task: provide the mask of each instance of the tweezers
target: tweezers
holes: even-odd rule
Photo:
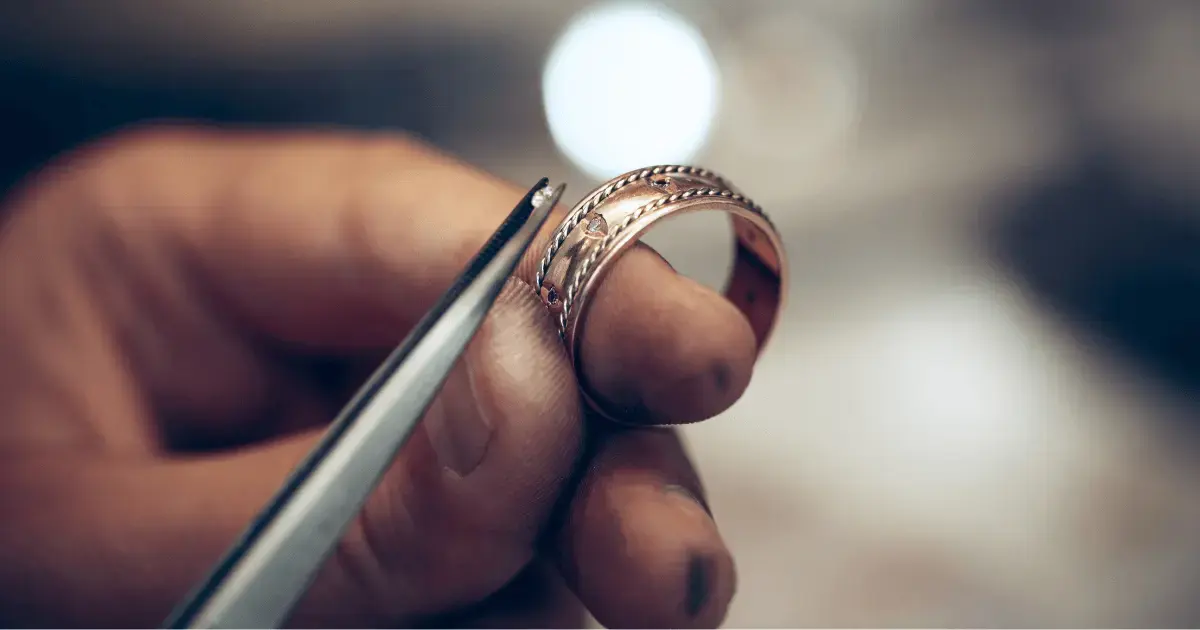
[[[475,333],[509,277],[562,194],[563,184],[551,189],[544,177],[528,192],[448,290],[369,379],[329,426],[323,437],[207,577],[173,612],[163,625],[168,628],[276,628],[286,622],[292,610],[413,431]]]

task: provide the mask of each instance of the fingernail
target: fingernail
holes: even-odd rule
[[[471,372],[465,361],[461,361],[447,380],[447,385],[431,407],[426,417],[426,428],[432,447],[441,466],[461,477],[467,476],[479,466],[486,454],[493,435],[492,422],[478,402]]]
[[[684,611],[688,618],[695,618],[704,610],[711,597],[715,567],[715,562],[707,556],[694,554],[689,557],[686,574]]]
[[[686,488],[680,485],[668,485],[663,489],[666,493],[682,497],[694,503],[703,509],[710,517],[714,516],[708,503]]]

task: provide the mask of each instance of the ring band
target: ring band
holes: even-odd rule
[[[783,303],[786,264],[782,241],[776,229],[762,209],[717,175],[708,170],[687,166],[656,166],[630,172],[613,179],[590,193],[569,212],[550,240],[534,280],[544,302],[557,317],[559,329],[577,374],[581,368],[579,347],[582,328],[594,291],[616,260],[657,222],[670,216],[687,212],[715,210],[729,213],[736,241],[732,272],[726,286],[725,295],[748,320],[754,332],[759,354],[770,336]],[[594,409],[611,420],[620,420],[584,389],[583,396]]]

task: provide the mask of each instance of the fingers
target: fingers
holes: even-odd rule
[[[375,492],[299,608],[292,624],[340,627],[383,627],[477,601],[509,582],[526,565],[561,484],[576,462],[582,432],[577,390],[559,342],[532,290],[511,282],[423,423]],[[8,595],[0,600],[0,618],[17,625],[146,627],[157,624],[218,558],[318,438],[311,433],[227,454],[152,465],[118,460],[26,462],[7,461],[0,477],[0,505],[21,505],[0,521],[0,586]]]
[[[647,424],[677,424],[704,420],[734,404],[748,386],[756,357],[755,337],[749,323],[732,303],[705,286],[675,272],[657,253],[643,245],[628,251],[601,284],[583,330],[581,382],[605,399],[606,408],[620,409],[624,421]]]
[[[253,331],[297,346],[321,350],[367,349],[392,345],[435,300],[506,215],[524,191],[465,166],[414,141],[384,136],[159,131],[145,131],[92,152],[88,190],[104,199],[104,206],[124,209],[120,224],[143,233],[152,227],[159,242],[176,245],[172,255],[203,287],[200,298],[232,312]],[[657,255],[644,246],[621,258],[600,288],[583,332],[584,376],[597,395],[624,410],[632,422],[673,423],[701,420],[721,412],[740,396],[750,377],[755,351],[753,334],[741,314],[721,296],[677,274]],[[532,246],[519,275],[529,281],[544,246]]]
[[[604,438],[571,507],[556,548],[569,584],[597,621],[605,627],[716,627],[722,622],[735,589],[736,578],[732,558],[704,504],[702,490],[676,432],[666,429],[619,430]]]
[[[147,129],[114,139],[92,152],[89,190],[100,190],[106,206],[123,208],[126,225],[157,229],[157,238],[177,247],[173,255],[205,284],[217,306],[225,307],[256,331],[296,345],[318,349],[368,349],[397,342],[408,325],[424,314],[525,192],[467,167],[416,142],[399,137],[324,133],[229,132],[180,128]]]
[[[533,547],[562,484],[577,460],[582,439],[582,424],[575,382],[544,310],[529,287],[515,280],[509,282],[492,313],[426,416],[420,435],[405,451],[401,461],[370,500],[325,580],[299,613],[313,623],[344,625],[347,593],[360,592],[372,619],[402,620],[478,601],[509,581],[532,557]]]

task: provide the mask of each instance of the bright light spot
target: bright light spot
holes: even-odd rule
[[[1033,454],[1033,446],[1045,436],[1034,409],[1041,379],[1019,330],[1006,318],[1004,303],[982,290],[962,290],[908,312],[898,312],[872,346],[869,390],[876,392],[870,412],[880,423],[875,429],[887,433],[886,448],[892,456],[921,464],[903,467],[910,475],[923,471],[943,483],[975,483],[980,477],[1011,469],[1015,462]]]
[[[653,164],[687,162],[705,145],[718,108],[720,74],[701,34],[680,16],[656,5],[623,3],[598,8],[580,15],[568,26],[548,56],[543,77],[543,93],[549,130],[559,149],[583,171],[603,180],[631,169]]]

